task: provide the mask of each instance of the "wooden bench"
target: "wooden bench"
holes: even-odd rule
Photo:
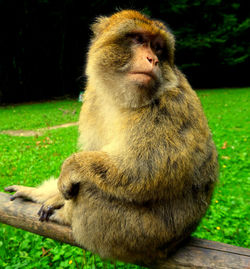
[[[186,268],[201,268],[220,269],[224,268],[227,269],[232,268],[239,269],[246,268],[250,269],[250,250],[240,247],[238,247],[222,243],[194,238],[190,238],[175,254],[160,266],[156,267],[159,269]],[[70,244],[74,246],[78,246],[72,236],[71,227],[60,225],[53,222],[39,222],[37,213],[40,208],[40,205],[29,201],[25,201],[21,199],[17,199],[11,203],[10,199],[10,195],[5,193],[0,193],[0,222],[37,234]]]

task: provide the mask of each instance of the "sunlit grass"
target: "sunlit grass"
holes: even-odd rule
[[[30,104],[25,104],[5,106],[0,107],[0,130],[9,130],[7,129],[17,130],[21,129],[26,130],[41,128],[57,125],[70,122],[75,122],[78,120],[81,104],[82,103],[74,100],[64,100],[62,101],[52,101],[40,103]]]
[[[249,232],[249,214],[250,212],[249,203],[250,178],[249,173],[249,106],[250,88],[245,89],[227,89],[199,91],[198,94],[201,100],[210,125],[219,155],[220,171],[220,178],[215,191],[211,205],[205,217],[194,234],[198,237],[245,247],[249,247],[250,243]]]
[[[249,247],[249,209],[248,205],[249,189],[249,131],[248,127],[249,121],[249,97],[250,89],[221,89],[217,90],[203,90],[198,92],[210,125],[219,154],[220,170],[220,179],[215,191],[210,208],[194,234],[197,237],[218,241],[245,247]],[[59,175],[60,167],[64,159],[76,150],[76,145],[78,133],[77,126],[50,131],[40,137],[16,137],[0,134],[0,192],[4,186],[12,184],[21,184],[33,186],[38,184],[48,177]],[[104,263],[96,256],[77,248],[0,224],[0,268],[80,268],[84,263],[84,268],[115,268],[113,263]],[[40,128],[77,120],[81,103],[74,101],[59,102],[14,106],[0,109],[0,129],[25,129]],[[136,268],[141,267],[117,263],[116,268]],[[71,112],[64,113],[61,108]]]

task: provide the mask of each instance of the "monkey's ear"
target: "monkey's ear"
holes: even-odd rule
[[[92,24],[91,29],[95,36],[97,36],[101,34],[105,29],[108,25],[109,23],[109,19],[108,17],[100,16],[102,17],[98,17],[94,23]]]
[[[169,57],[169,61],[171,66],[174,66],[174,62],[175,46],[175,39],[173,35],[169,32],[168,33],[168,37],[169,41],[168,43]]]

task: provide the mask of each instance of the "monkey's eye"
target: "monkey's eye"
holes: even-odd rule
[[[143,44],[145,42],[144,37],[140,34],[136,34],[138,33],[134,34],[131,34],[129,35],[132,41],[137,44]]]
[[[163,47],[159,44],[155,44],[153,50],[154,48],[155,53],[159,56],[163,54]]]

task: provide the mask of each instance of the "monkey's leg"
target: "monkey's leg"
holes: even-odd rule
[[[57,187],[57,180],[53,178],[49,180],[44,182],[41,186],[35,188],[33,187],[29,187],[17,185],[10,186],[5,188],[5,191],[10,192],[16,192],[10,198],[12,201],[17,198],[20,197],[31,200],[38,203],[43,203],[49,199],[59,194],[59,191]]]

